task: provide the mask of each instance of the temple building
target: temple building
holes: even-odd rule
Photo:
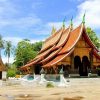
[[[95,74],[96,68],[100,66],[100,56],[99,51],[97,48],[90,39],[87,33],[86,32],[85,22],[83,21],[79,26],[74,29],[72,23],[68,26],[70,27],[65,28],[65,26],[61,27],[59,30],[54,33],[48,38],[44,41],[42,48],[38,54],[34,59],[30,61],[25,65],[21,67],[21,71],[27,74],[27,73],[31,73],[34,72],[37,74],[39,74],[42,67],[44,69],[47,74],[58,74],[60,69],[63,68],[63,70],[68,72],[69,73],[78,74],[81,76],[87,76],[89,71],[90,71]]]

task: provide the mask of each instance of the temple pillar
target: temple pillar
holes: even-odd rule
[[[53,66],[54,73],[57,74],[57,66]]]
[[[90,61],[90,68],[93,68],[93,50],[92,48],[89,55]]]
[[[70,55],[71,59],[71,70],[74,71],[74,52]]]
[[[27,67],[27,70],[30,75],[31,71],[30,67]]]

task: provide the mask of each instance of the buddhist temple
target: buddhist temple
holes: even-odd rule
[[[30,61],[25,65],[21,67],[21,71],[27,74],[28,73],[30,73],[34,72],[37,74],[39,74],[42,67],[44,69],[47,74],[58,74],[61,68],[63,68],[63,71],[67,71],[69,73],[78,74],[81,76],[87,76],[89,71],[91,70],[92,73],[94,73],[96,72],[96,68],[100,66],[100,56],[99,51],[95,45],[93,43],[86,32],[85,22],[83,21],[80,25],[75,28],[73,28],[72,22],[67,28],[64,26],[59,29],[59,30],[54,33],[48,38],[44,41],[42,48],[38,54],[34,59]]]

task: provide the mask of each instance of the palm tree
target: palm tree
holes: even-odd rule
[[[6,57],[7,55],[8,59],[8,67],[9,65],[9,59],[11,55],[12,51],[12,45],[11,41],[5,41],[5,49],[4,53]]]
[[[1,51],[4,47],[4,39],[3,41],[1,34],[0,36],[0,58],[1,56]]]

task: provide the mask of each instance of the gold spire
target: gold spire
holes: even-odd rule
[[[73,15],[70,22],[70,26],[72,30],[73,27]]]
[[[63,21],[63,23],[62,27],[65,28],[65,22],[66,16]]]
[[[85,24],[85,15],[86,11],[83,16],[83,18],[82,23]]]
[[[52,36],[56,31],[56,29],[53,25],[51,33]]]

